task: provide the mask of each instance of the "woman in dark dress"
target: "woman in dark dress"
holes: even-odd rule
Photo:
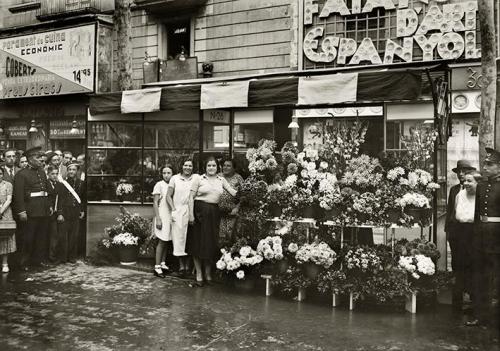
[[[225,189],[232,196],[236,196],[236,190],[222,177],[218,175],[218,169],[216,160],[212,157],[209,157],[205,165],[206,173],[193,180],[189,205],[189,220],[193,225],[193,231],[188,236],[186,245],[187,253],[193,257],[196,271],[196,286],[203,286],[203,277],[208,282],[212,282],[212,269],[213,263],[219,253],[218,248],[218,241],[220,225],[220,216],[219,203],[221,197]]]

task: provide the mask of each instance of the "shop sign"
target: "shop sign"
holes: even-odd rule
[[[78,131],[74,133],[70,133],[73,126],[73,120],[51,120],[49,123],[49,139],[78,139],[85,138],[85,120],[76,120],[76,127]]]
[[[6,99],[47,96],[94,92],[95,60],[95,24],[82,26],[53,31],[0,39],[0,99]]]
[[[437,59],[478,59],[481,55],[481,51],[476,42],[477,12],[477,0],[455,3],[450,0],[439,0],[431,3],[427,0],[417,0],[410,2],[406,0],[354,0],[350,1],[342,0],[304,0],[304,29],[303,52],[308,60],[315,63],[334,63],[340,65],[379,64],[391,64],[395,59],[404,62],[414,62],[414,52],[421,54],[419,61],[431,61]],[[396,16],[396,37],[385,39],[385,48],[381,56],[371,37],[365,37],[358,41],[344,36],[346,28],[337,34],[328,31],[338,26],[335,22],[340,18],[343,26],[348,22],[353,22],[354,15],[370,13],[375,9],[385,10],[385,18]],[[376,30],[382,36],[389,31],[389,24],[385,24],[382,28],[364,28],[357,33]],[[366,25],[370,25],[366,19]]]
[[[24,121],[20,122],[9,122],[9,124],[6,129],[9,140],[26,140],[28,136],[28,122]]]
[[[229,124],[230,122],[230,112],[225,110],[204,110],[203,112],[203,116],[204,122],[223,124]]]
[[[451,82],[452,86],[452,90],[480,90],[483,86],[484,82],[483,79],[481,66],[468,66],[466,67],[452,68],[452,77]]]

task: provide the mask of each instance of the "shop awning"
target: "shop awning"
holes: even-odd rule
[[[392,101],[417,100],[422,97],[422,92],[425,88],[427,79],[425,70],[421,69],[414,70],[367,72],[358,73],[356,100],[349,103],[379,103]],[[298,102],[298,90],[299,76],[288,76],[284,77],[255,79],[245,79],[249,81],[248,94],[248,108],[255,108],[279,106],[296,106]],[[187,80],[185,84],[164,86],[161,90],[160,110],[200,109],[200,103],[202,83],[191,84]],[[120,113],[121,92],[93,95],[90,99],[90,111],[92,115],[107,113]],[[231,96],[228,94],[228,107],[232,106]]]

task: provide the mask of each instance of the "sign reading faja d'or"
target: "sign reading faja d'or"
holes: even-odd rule
[[[95,24],[76,27],[0,39],[0,99],[22,98],[94,92],[95,61]]]
[[[395,62],[430,61],[438,59],[475,59],[481,57],[481,51],[476,42],[477,12],[477,0],[459,2],[453,0],[304,0],[304,29],[303,54],[311,62],[338,65],[377,64],[389,64]]]

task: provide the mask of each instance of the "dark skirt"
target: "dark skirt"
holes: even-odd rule
[[[220,224],[220,213],[218,205],[195,200],[194,205],[194,214],[195,220],[192,231],[187,235],[186,252],[193,257],[208,260],[214,260],[218,259],[219,253],[219,247],[218,243]]]

